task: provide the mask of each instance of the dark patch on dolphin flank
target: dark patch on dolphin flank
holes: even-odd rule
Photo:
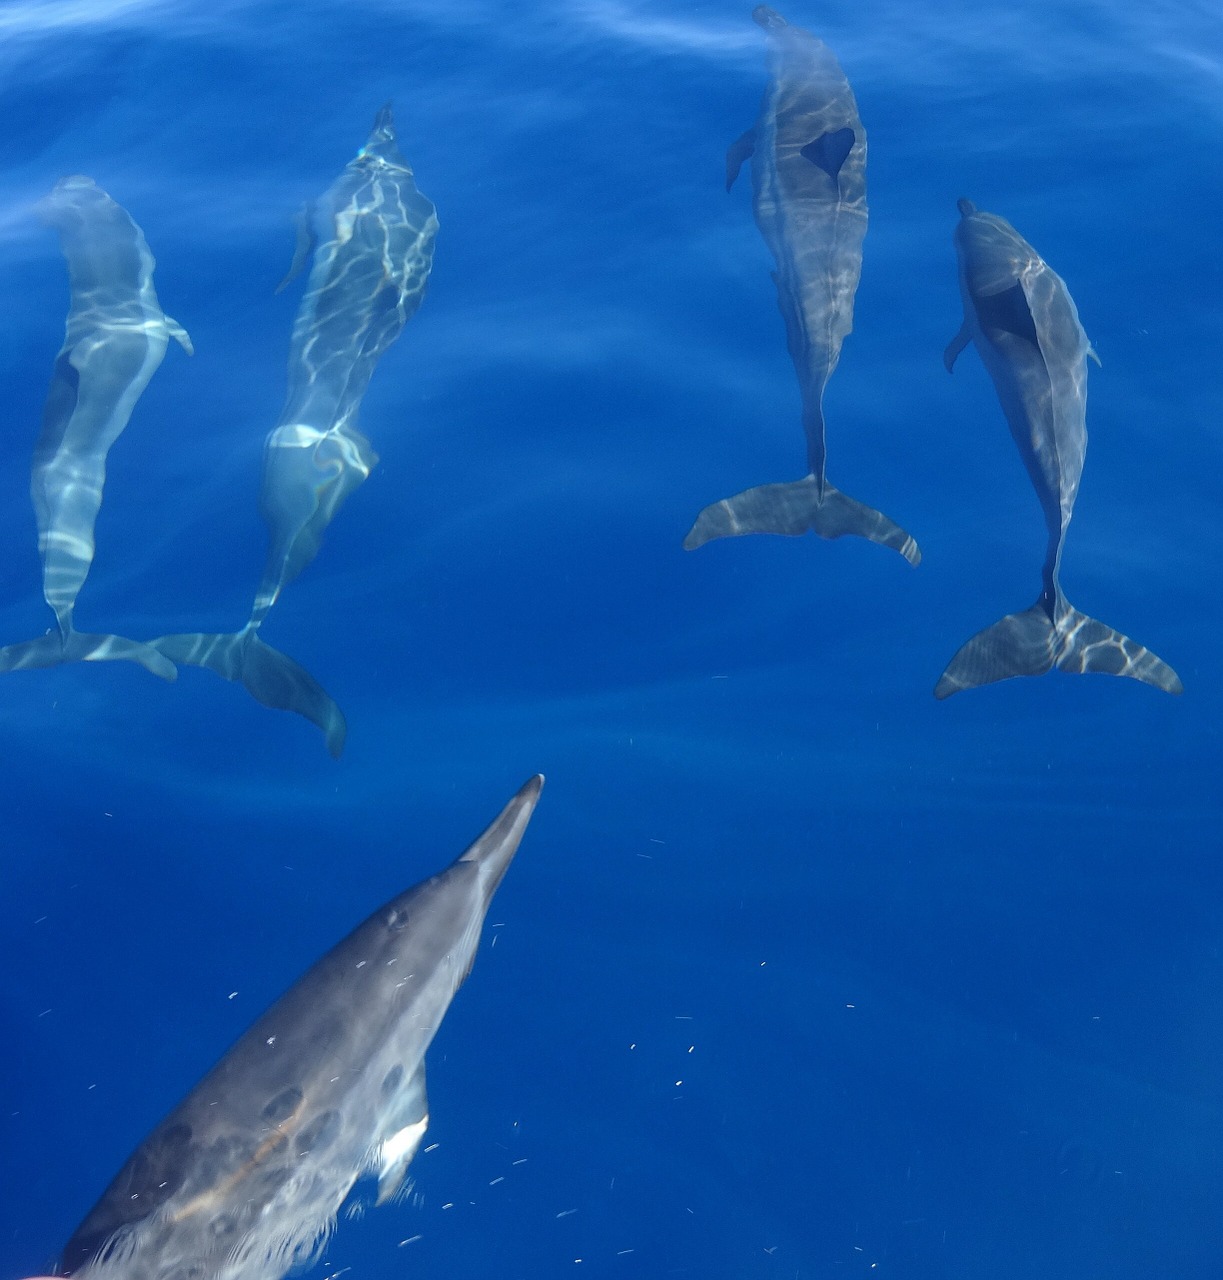
[[[91,1262],[122,1227],[144,1220],[177,1194],[184,1181],[186,1163],[191,1157],[192,1128],[186,1123],[173,1123],[154,1135],[134,1155],[124,1178],[121,1213],[94,1211],[81,1225],[63,1254],[60,1266],[62,1274],[68,1275]]]
[[[62,440],[63,430],[75,411],[79,396],[80,378],[79,369],[71,362],[72,351],[63,351],[57,357],[43,412],[44,433],[50,425],[55,446]],[[55,447],[45,447],[40,440],[36,447],[38,457],[52,458]],[[62,424],[60,428],[56,429],[56,424]]]
[[[300,1107],[303,1099],[303,1092],[295,1086],[284,1089],[266,1104],[261,1113],[263,1119],[273,1125],[281,1124],[290,1119]]]
[[[315,1151],[322,1151],[332,1144],[340,1130],[340,1113],[333,1109],[322,1113],[305,1126],[295,1139],[295,1150],[299,1156]]]
[[[979,296],[975,299],[979,322],[983,330],[1006,332],[1029,342],[1039,350],[1039,342],[1035,322],[1032,316],[1027,297],[1021,284],[1017,283],[1010,288],[996,294]]]
[[[849,155],[855,143],[855,135],[853,130],[848,127],[826,133],[809,143],[801,149],[801,155],[836,181],[842,167]]]
[[[384,1097],[390,1097],[397,1091],[404,1076],[404,1067],[398,1063],[388,1071],[381,1084],[381,1092]]]

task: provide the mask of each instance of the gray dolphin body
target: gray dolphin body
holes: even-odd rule
[[[271,537],[264,571],[246,627],[233,634],[195,633],[164,636],[151,643],[172,660],[210,668],[227,679],[240,681],[256,699],[270,707],[298,712],[323,729],[331,754],[340,755],[347,730],[340,708],[306,670],[259,638],[259,628],[282,591],[317,555],[324,531],[351,493],[368,477],[378,458],[357,425],[359,407],[378,361],[422,302],[431,266],[437,219],[433,204],[416,189],[412,170],[398,149],[390,105],[380,111],[368,140],[315,208],[313,238],[302,237],[289,280],[303,264],[313,242],[313,266],[294,324],[289,361],[288,391],[281,419],[265,441],[261,507]]]
[[[1183,685],[1171,667],[1132,639],[1073,608],[1058,581],[1062,551],[1080,482],[1087,442],[1085,415],[1088,356],[1095,357],[1065,283],[1006,220],[960,200],[961,220],[954,233],[965,319],[944,355],[948,371],[971,340],[989,372],[1044,514],[1048,536],[1041,594],[1032,608],[1008,616],[971,638],[955,655],[935,687],[935,696],[941,699],[964,689],[1016,676],[1044,674],[1055,667],[1072,673],[1095,672],[1131,677],[1172,693],[1181,693]]]
[[[97,1280],[275,1280],[314,1257],[334,1226],[336,1213],[359,1176],[376,1174],[380,1204],[398,1191],[427,1126],[424,1056],[453,997],[472,967],[487,909],[532,815],[544,780],[537,775],[520,790],[481,837],[447,869],[391,900],[318,962],[248,1030],[181,1103],[143,1141],[71,1238],[61,1258],[59,1273]]]
[[[0,648],[0,671],[56,665],[66,661],[123,659],[137,662],[164,679],[175,679],[173,663],[149,645],[114,635],[79,633],[74,626],[74,607],[95,555],[94,531],[103,496],[108,451],[127,425],[134,406],[163,359],[170,336],[191,353],[187,332],[162,312],[152,281],[155,262],[140,228],[122,207],[86,176],[63,178],[39,208],[44,220],[58,230],[69,273],[71,297],[64,342],[57,357],[33,460],[31,493],[37,519],[45,598],[56,614],[58,629],[31,641]]]
[[[812,34],[794,26],[763,4],[752,15],[769,36],[771,76],[755,126],[733,144],[727,156],[727,188],[733,184],[744,161],[751,156],[755,220],[776,262],[774,277],[791,356],[799,381],[810,474],[799,481],[755,487],[704,508],[685,539],[685,549],[693,549],[714,538],[758,532],[798,535],[810,530],[830,540],[850,533],[896,549],[913,565],[921,559],[915,540],[888,517],[838,491],[827,480],[823,394],[839,360],[843,340],[850,331],[868,216],[865,185],[866,137],[851,89],[833,53]]]

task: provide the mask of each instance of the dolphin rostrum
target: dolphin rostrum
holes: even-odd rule
[[[1132,639],[1073,608],[1061,590],[1059,573],[1063,544],[1079,487],[1087,441],[1085,417],[1088,355],[1096,359],[1065,283],[1007,221],[963,199],[958,204],[961,219],[954,232],[965,321],[943,356],[948,371],[971,340],[989,373],[1044,514],[1048,536],[1041,594],[1030,609],[1006,617],[974,636],[957,652],[934,688],[940,700],[963,689],[1022,675],[1041,675],[1055,667],[1073,673],[1100,672],[1134,678],[1174,694],[1184,686],[1170,666]]]
[[[704,508],[683,542],[689,551],[714,538],[756,532],[798,535],[810,530],[827,539],[853,534],[896,549],[914,566],[921,560],[915,539],[886,516],[840,492],[827,482],[823,394],[838,362],[844,337],[850,332],[868,216],[865,179],[866,137],[851,88],[832,52],[811,33],[793,26],[768,6],[759,5],[752,16],[769,36],[771,74],[756,124],[732,145],[727,155],[727,189],[732,186],[744,161],[751,157],[755,220],[776,262],[775,282],[791,355],[800,385],[809,474],[799,481],[755,487]]]
[[[265,441],[261,508],[270,536],[264,572],[246,626],[232,634],[193,633],[163,636],[151,643],[173,661],[208,667],[229,680],[241,681],[255,698],[269,707],[296,711],[322,728],[333,756],[342,750],[347,727],[339,707],[305,669],[260,639],[260,626],[282,591],[317,555],[325,528],[377,463],[376,453],[356,425],[359,408],[377,362],[421,304],[431,267],[437,220],[434,206],[416,187],[412,170],[398,149],[390,104],[380,110],[369,138],[315,208],[313,235],[307,213],[288,281],[301,269],[313,243],[313,264],[293,328],[288,369],[288,391],[280,420]]]
[[[538,775],[524,785],[489,828],[451,866],[391,900],[314,965],[245,1033],[174,1110],[142,1142],[68,1242],[57,1269],[61,1275],[98,1280],[274,1280],[314,1258],[334,1227],[337,1212],[359,1176],[377,1175],[379,1204],[397,1193],[427,1126],[424,1056],[453,997],[472,968],[487,908],[525,832],[544,780]]]
[[[38,525],[44,596],[56,615],[58,628],[33,640],[0,648],[0,671],[57,665],[66,661],[131,659],[168,681],[177,675],[171,662],[152,647],[121,636],[78,632],[74,623],[74,606],[91,566],[95,550],[94,531],[102,500],[108,451],[125,428],[136,403],[161,362],[171,336],[190,353],[192,349],[187,333],[161,310],[153,284],[154,260],[143,234],[128,213],[87,176],[64,177],[39,207],[44,220],[59,231],[69,274],[71,299],[63,345],[57,357],[32,464],[31,494]]]

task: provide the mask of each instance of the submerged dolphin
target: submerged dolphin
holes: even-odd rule
[[[799,381],[810,474],[799,481],[755,487],[704,508],[683,542],[689,551],[714,538],[756,532],[798,535],[810,530],[830,540],[851,533],[896,549],[914,566],[921,560],[916,541],[885,515],[841,493],[827,482],[823,393],[838,363],[843,340],[850,331],[868,216],[865,185],[866,137],[850,86],[830,49],[808,32],[794,26],[764,4],[753,10],[753,19],[769,34],[771,75],[756,124],[732,145],[727,155],[727,189],[732,186],[744,161],[751,156],[755,220],[778,266],[774,276],[790,353]]]
[[[314,261],[293,328],[288,370],[288,392],[280,420],[265,441],[261,508],[271,536],[264,571],[246,627],[233,634],[192,633],[164,636],[150,643],[172,660],[210,668],[227,679],[240,681],[257,700],[271,707],[296,711],[322,728],[333,756],[341,753],[347,728],[339,707],[302,667],[260,639],[259,628],[283,589],[316,557],[324,531],[348,497],[368,477],[378,458],[357,426],[358,411],[377,362],[422,303],[438,224],[433,204],[416,188],[412,170],[398,149],[390,105],[380,110],[368,140],[314,210],[313,238],[306,220],[287,283],[302,266],[313,243]]]
[[[177,676],[171,661],[148,645],[114,635],[80,633],[74,628],[74,606],[94,559],[94,527],[101,506],[108,452],[127,424],[136,403],[163,358],[170,336],[191,352],[188,334],[161,310],[153,285],[154,260],[143,234],[127,212],[87,176],[71,176],[60,181],[39,208],[45,220],[59,231],[69,274],[71,299],[63,345],[57,357],[32,466],[31,494],[38,524],[44,596],[56,615],[58,628],[37,639],[0,648],[0,671],[55,665],[69,660],[133,660],[167,681]]]
[[[390,901],[317,963],[249,1029],[175,1109],[142,1142],[66,1245],[59,1273],[98,1280],[272,1280],[313,1259],[333,1228],[337,1211],[360,1175],[376,1174],[380,1204],[398,1191],[427,1126],[424,1056],[457,989],[471,970],[488,906],[532,815],[544,780],[537,775],[520,790],[484,834],[448,868]]]
[[[940,700],[963,689],[1021,675],[1040,675],[1055,667],[1072,673],[1097,672],[1132,677],[1172,693],[1182,692],[1182,681],[1166,663],[1130,638],[1073,608],[1061,590],[1059,576],[1062,548],[1080,483],[1087,441],[1085,415],[1088,356],[1095,357],[1065,283],[1008,222],[961,199],[955,239],[965,319],[943,356],[948,371],[970,340],[975,345],[993,381],[1012,434],[1044,512],[1048,534],[1041,595],[1030,609],[1008,616],[971,638],[954,656],[934,690]]]

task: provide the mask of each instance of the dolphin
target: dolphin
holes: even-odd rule
[[[810,530],[829,540],[851,533],[896,549],[914,566],[921,561],[916,540],[885,515],[836,490],[827,480],[823,395],[851,327],[868,216],[865,179],[866,136],[852,91],[833,53],[811,33],[791,25],[771,8],[760,4],[751,15],[769,36],[771,74],[756,124],[731,145],[727,157],[727,190],[732,187],[745,160],[751,158],[755,221],[777,264],[774,280],[801,395],[809,474],[799,481],[754,487],[703,509],[683,542],[690,551],[714,538],[758,532],[798,535]]]
[[[324,531],[353,491],[368,477],[378,458],[356,423],[360,405],[378,361],[423,301],[438,223],[433,204],[416,188],[413,172],[398,147],[390,104],[379,111],[368,140],[316,206],[302,217],[294,262],[281,288],[301,269],[313,248],[313,264],[292,331],[286,399],[279,422],[265,440],[261,508],[270,536],[264,571],[245,627],[232,634],[197,633],[166,635],[150,643],[172,661],[210,668],[228,680],[241,682],[256,699],[270,707],[295,711],[322,728],[333,757],[341,753],[347,729],[341,710],[313,677],[298,664],[260,639],[261,624],[285,587],[316,557]]]
[[[171,336],[190,354],[193,348],[185,330],[161,310],[153,284],[154,259],[141,230],[128,213],[90,178],[78,175],[63,178],[39,207],[44,220],[59,231],[69,274],[71,297],[63,346],[57,356],[32,465],[31,494],[37,520],[45,599],[56,615],[57,629],[33,640],[0,648],[0,671],[50,666],[69,661],[131,660],[169,681],[177,677],[173,663],[151,646],[116,635],[81,633],[74,626],[74,607],[95,555],[94,529],[102,500],[108,451],[125,428],[136,403],[161,362]]]
[[[1028,610],[1007,616],[971,638],[954,656],[933,691],[940,700],[966,688],[1024,675],[1042,675],[1055,667],[1073,673],[1100,672],[1133,678],[1178,695],[1184,685],[1170,666],[1132,639],[1075,609],[1066,599],[1059,582],[1062,549],[1078,491],[1086,450],[1087,357],[1096,359],[1065,283],[1006,220],[961,198],[955,236],[965,320],[943,355],[948,372],[971,340],[990,374],[1013,436],[1044,513],[1048,537],[1040,596]]]
[[[538,774],[521,788],[486,831],[449,867],[391,900],[308,970],[239,1040],[142,1142],[71,1237],[56,1268],[60,1275],[108,1280],[275,1280],[314,1258],[333,1229],[338,1210],[359,1176],[377,1176],[377,1204],[397,1194],[428,1124],[424,1056],[452,999],[472,968],[489,903],[520,843],[544,783]]]

